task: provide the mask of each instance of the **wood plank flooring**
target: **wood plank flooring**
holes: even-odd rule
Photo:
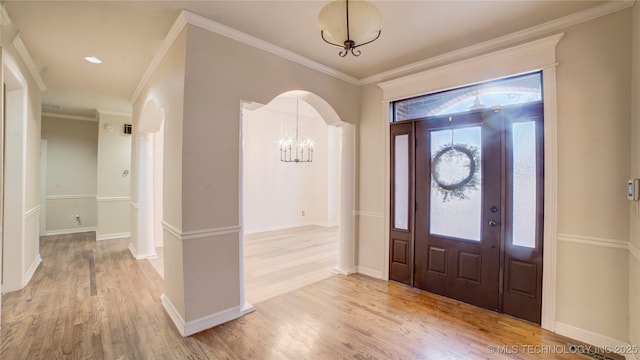
[[[522,321],[391,282],[385,282],[359,275],[346,276],[336,275],[300,289],[259,303],[256,311],[242,318],[186,338],[180,336],[161,306],[162,280],[148,261],[135,261],[128,252],[126,239],[96,242],[94,233],[41,238],[41,251],[43,262],[26,289],[4,295],[0,336],[0,358],[4,360],[23,359],[367,359],[539,359],[540,353],[491,354],[486,346],[546,345],[563,348],[568,340]],[[542,358],[585,359],[578,354],[547,354]]]
[[[245,235],[244,240],[246,297],[250,303],[255,304],[274,297],[303,287],[334,275],[331,269],[337,265],[338,253],[338,227],[305,226],[291,229]]]

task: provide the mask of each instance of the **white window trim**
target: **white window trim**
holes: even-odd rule
[[[562,33],[443,66],[377,84],[383,90],[383,114],[389,115],[390,102],[438,91],[451,89],[475,83],[541,70],[543,79],[545,176],[544,209],[543,262],[544,266],[542,286],[542,310],[541,327],[551,331],[555,331],[556,293],[557,220],[557,115],[556,82],[556,46],[564,34]],[[385,231],[385,254],[383,266],[383,276],[386,281],[389,277],[389,254],[390,192],[385,193],[385,211],[384,215]],[[389,133],[390,124],[389,116],[383,116],[382,121],[385,137],[385,188],[390,190]]]

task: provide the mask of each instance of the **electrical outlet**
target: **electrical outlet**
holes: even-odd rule
[[[302,216],[305,216],[305,210],[302,210]]]

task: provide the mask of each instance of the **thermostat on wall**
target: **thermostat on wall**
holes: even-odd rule
[[[628,200],[632,200],[636,201],[639,199],[639,195],[640,179],[629,179],[627,185],[627,196]]]

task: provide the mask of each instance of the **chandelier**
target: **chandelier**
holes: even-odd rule
[[[296,116],[295,139],[288,137],[281,137],[278,141],[280,153],[280,162],[293,162],[297,163],[304,162],[313,162],[313,151],[314,143],[312,139],[307,139],[299,142],[299,100],[296,98]]]
[[[378,9],[373,5],[365,1],[357,0],[350,1],[348,0],[338,0],[328,3],[319,13],[318,23],[321,29],[321,37],[328,44],[344,49],[338,53],[343,58],[350,52],[355,56],[360,56],[361,52],[358,47],[368,44],[378,39],[381,34],[382,16]],[[328,35],[332,41],[328,40],[325,35]]]

